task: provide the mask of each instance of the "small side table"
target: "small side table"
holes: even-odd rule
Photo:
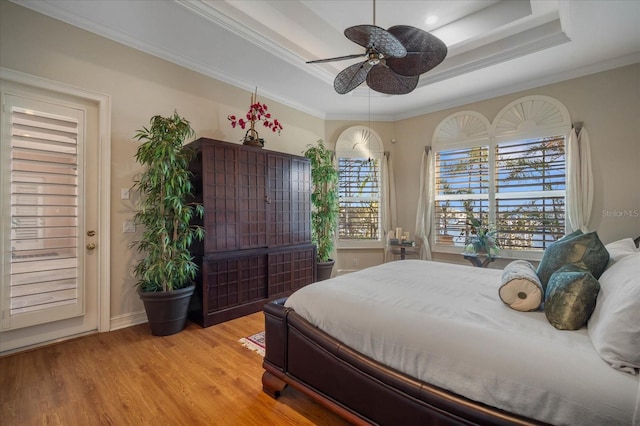
[[[400,260],[404,260],[406,257],[407,253],[407,249],[409,249],[408,253],[414,253],[415,251],[415,244],[410,245],[406,244],[389,244],[389,245],[392,249],[392,253],[395,254],[399,254],[400,256]],[[399,249],[399,251],[395,251],[395,249]]]
[[[470,253],[461,253],[465,259],[472,263],[472,266],[485,268],[492,262],[497,258],[500,256],[493,256],[489,257],[485,255],[481,255]]]

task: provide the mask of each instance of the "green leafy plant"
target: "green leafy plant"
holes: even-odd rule
[[[189,163],[193,155],[193,150],[182,145],[185,139],[195,134],[188,121],[175,112],[172,117],[153,116],[150,121],[151,127],[138,130],[134,138],[144,143],[138,148],[135,158],[145,169],[134,184],[134,188],[140,191],[139,209],[134,218],[136,223],[145,226],[140,240],[134,242],[133,246],[144,255],[134,269],[134,274],[138,280],[137,284],[142,292],[170,291],[186,287],[192,283],[197,273],[197,267],[188,248],[195,239],[201,240],[204,236],[204,228],[190,224],[194,214],[202,218],[205,209],[201,205],[188,202],[192,192],[191,174],[189,170]]]
[[[467,218],[471,234],[467,239],[467,244],[465,248],[465,253],[479,253],[486,254],[488,258],[499,255],[499,248],[496,242],[495,236],[497,231],[491,224],[483,224],[479,219],[475,218],[472,214],[468,213]]]
[[[325,147],[323,140],[319,140],[315,146],[311,146],[304,152],[304,156],[310,159],[311,165],[312,192],[311,196],[312,206],[312,241],[317,247],[317,256],[318,262],[328,262],[334,245],[334,239],[339,212],[338,195],[338,171],[333,164],[331,151]]]

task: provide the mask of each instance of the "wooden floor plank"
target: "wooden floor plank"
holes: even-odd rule
[[[288,387],[277,401],[265,394],[261,389],[262,358],[256,353],[243,347],[237,340],[264,330],[264,315],[261,312],[206,328],[190,323],[182,333],[164,337],[151,336],[147,323],[108,333],[101,333],[37,349],[0,358],[0,422],[3,426],[16,425],[293,425],[345,425],[345,422],[295,390]]]

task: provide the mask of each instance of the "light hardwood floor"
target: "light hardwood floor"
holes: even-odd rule
[[[11,425],[295,425],[346,425],[344,421],[330,413],[294,389],[286,388],[277,402],[261,390],[262,359],[258,354],[243,347],[237,340],[264,330],[264,315],[261,312],[204,329],[190,322],[184,331],[171,337],[152,337],[146,324],[106,333],[101,333],[46,347],[0,358],[0,425]]]

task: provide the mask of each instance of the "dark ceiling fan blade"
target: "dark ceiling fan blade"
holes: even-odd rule
[[[342,94],[346,94],[357,87],[364,82],[372,66],[368,61],[366,61],[361,63],[355,64],[348,67],[339,73],[334,80],[334,87],[337,93]]]
[[[368,49],[371,48],[387,57],[393,57],[397,58],[404,57],[407,53],[405,46],[393,35],[384,29],[373,25],[359,25],[347,28],[344,32],[345,36],[354,42]]]
[[[407,94],[414,90],[418,84],[419,76],[404,76],[397,74],[389,68],[381,63],[371,68],[366,78],[367,84],[372,90],[382,93],[393,95]]]
[[[396,73],[405,76],[415,76],[426,72],[434,68],[444,60],[447,54],[447,48],[446,44],[436,37],[429,33],[415,27],[403,25],[400,25],[389,28],[389,33],[395,36],[405,47],[408,53],[404,58],[387,58],[386,64]]]
[[[367,56],[367,53],[362,53],[360,54],[356,54],[348,55],[337,57],[325,59],[315,60],[305,62],[308,64],[321,63],[339,61]]]

